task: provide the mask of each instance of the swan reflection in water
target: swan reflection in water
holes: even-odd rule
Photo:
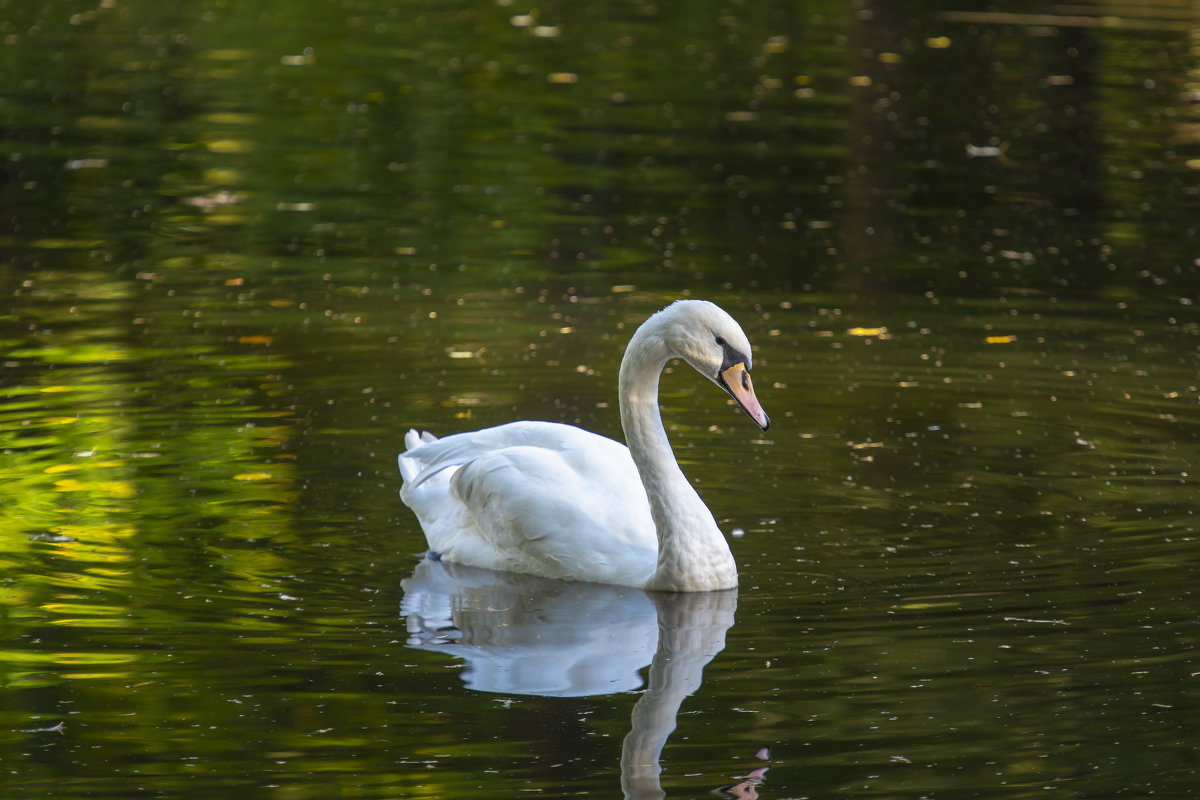
[[[602,695],[637,690],[642,684],[639,670],[649,665],[647,686],[632,711],[631,728],[622,744],[621,781],[626,799],[648,800],[665,796],[660,784],[660,757],[684,698],[700,688],[704,666],[724,648],[726,631],[732,626],[737,603],[737,590],[672,594],[650,593],[628,587],[562,581],[512,573],[491,571],[424,559],[405,582],[401,611],[408,623],[408,646],[461,658],[466,663],[462,678],[473,691],[564,697]]]

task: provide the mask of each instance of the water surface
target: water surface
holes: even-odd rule
[[[0,730],[8,796],[487,797],[510,795],[843,797],[1187,797],[1198,783],[1197,503],[1200,251],[1200,19],[1190,6],[1012,4],[982,11],[945,4],[571,4],[528,8],[473,1],[422,8],[362,3],[105,3],[10,7],[0,27],[4,231],[0,231],[0,521]],[[755,345],[755,386],[774,424],[762,435],[707,382],[676,365],[663,380],[662,410],[679,459],[728,534],[743,577],[738,592],[684,599],[469,573],[421,561],[422,532],[399,500],[395,455],[409,426],[445,433],[525,418],[570,422],[617,438],[616,371],[627,336],[652,311],[681,296],[710,298],[734,314]]]

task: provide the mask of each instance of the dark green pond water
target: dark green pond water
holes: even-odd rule
[[[1200,785],[1200,502],[1200,11],[1186,3],[973,4],[836,2],[550,3],[532,8],[502,0],[421,4],[354,0],[0,3],[0,675],[0,795],[11,797],[484,798],[523,796],[815,798],[1191,797]],[[654,310],[682,296],[711,298],[740,320],[754,344],[758,396],[774,423],[764,435],[687,368],[664,377],[662,407],[677,456],[726,531],[742,575],[737,593],[677,597],[476,572],[421,560],[422,531],[399,499],[395,457],[410,426],[445,434],[520,419],[564,420],[617,438],[616,369],[629,333]]]

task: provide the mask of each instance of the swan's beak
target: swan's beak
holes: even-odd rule
[[[744,411],[764,431],[768,429],[770,422],[768,417],[756,398],[749,372],[746,367],[744,362],[739,362],[719,372],[718,384],[727,391]]]

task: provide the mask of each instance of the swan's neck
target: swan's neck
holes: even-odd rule
[[[656,572],[645,589],[667,591],[704,591],[731,588],[737,585],[737,571],[731,552],[711,513],[679,468],[662,423],[658,403],[659,377],[668,360],[676,355],[647,323],[640,328],[631,340],[621,364],[619,380],[621,418],[628,446],[645,488],[657,533],[659,548]]]

